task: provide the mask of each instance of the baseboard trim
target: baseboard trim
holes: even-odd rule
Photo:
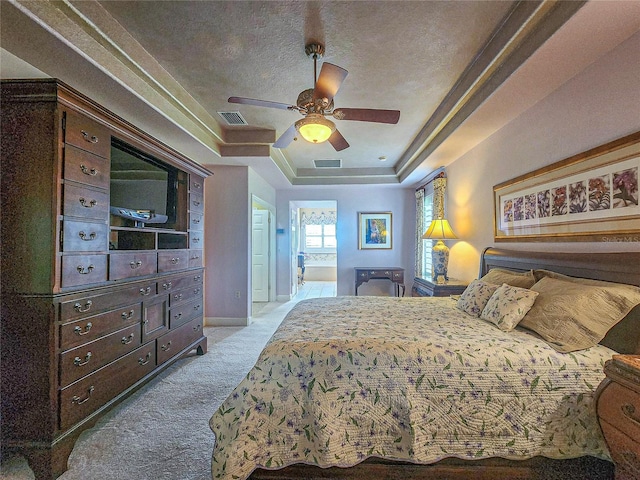
[[[229,317],[205,317],[204,322],[205,326],[247,326],[251,324],[251,319],[241,317],[237,318]]]

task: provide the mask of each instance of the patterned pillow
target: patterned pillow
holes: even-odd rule
[[[533,270],[522,272],[518,272],[500,268],[492,268],[480,279],[486,282],[495,284],[499,286],[505,283],[512,286],[524,288],[530,288],[536,281]]]
[[[473,316],[478,317],[482,311],[489,299],[498,287],[498,285],[487,283],[481,280],[473,280],[465,290],[459,299],[456,305],[458,308]]]
[[[516,326],[524,317],[533,305],[539,293],[525,288],[511,286],[506,283],[496,289],[484,308],[481,313],[480,318],[496,325],[500,330],[507,331],[513,330]]]

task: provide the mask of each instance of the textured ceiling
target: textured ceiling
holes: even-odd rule
[[[465,127],[478,140],[492,132],[467,120],[476,112],[496,103],[495,92],[516,78],[528,60],[552,51],[556,62],[567,42],[590,53],[567,57],[551,71],[528,67],[529,89],[518,91],[518,96],[501,100],[501,118],[492,118],[493,131],[639,28],[629,19],[637,10],[630,1],[620,8],[613,2],[595,2],[583,8],[583,2],[433,1],[87,1],[38,2],[2,0],[3,78],[7,78],[9,52],[27,63],[10,74],[34,76],[31,65],[47,76],[55,76],[81,90],[200,162],[251,165],[277,188],[289,185],[372,183],[395,185],[416,182],[434,168],[452,160],[433,153],[451,147],[452,139]],[[329,144],[313,145],[299,139],[283,150],[269,145],[301,116],[298,112],[227,103],[231,95],[295,104],[299,92],[313,86],[313,62],[304,52],[305,43],[324,43],[327,52],[320,62],[328,61],[349,71],[335,99],[336,107],[397,109],[402,112],[397,125],[335,120],[338,128],[351,146],[338,153]],[[605,39],[589,47],[585,27],[570,28],[575,17],[591,29],[597,21]],[[249,126],[229,127],[218,113],[239,111]],[[313,169],[313,160],[342,159],[343,169]],[[554,35],[569,30],[571,35]],[[464,138],[453,142],[462,146]]]

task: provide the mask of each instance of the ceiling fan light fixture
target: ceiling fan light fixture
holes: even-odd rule
[[[322,143],[329,139],[329,138],[335,130],[335,124],[320,114],[311,113],[299,120],[295,124],[295,128],[304,139],[311,143]]]

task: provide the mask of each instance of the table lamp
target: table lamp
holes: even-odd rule
[[[455,239],[459,238],[455,235],[446,219],[439,218],[433,220],[427,230],[422,237],[424,239],[438,240],[432,249],[432,255],[433,275],[435,280],[438,281],[441,275],[445,281],[448,281],[447,269],[449,257],[449,249],[442,240],[449,239]]]

